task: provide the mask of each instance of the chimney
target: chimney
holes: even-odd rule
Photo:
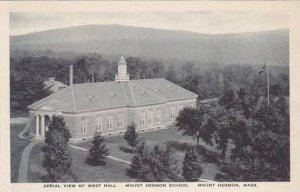
[[[73,65],[70,65],[70,74],[69,79],[70,77],[69,82],[70,86],[74,85],[73,84]]]

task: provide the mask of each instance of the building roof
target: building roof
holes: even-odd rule
[[[34,110],[43,110],[69,112],[82,112],[100,110],[113,108],[143,106],[147,105],[160,104],[172,101],[196,98],[199,96],[163,78],[154,78],[152,79],[130,80],[131,81],[121,82],[114,81],[108,82],[87,83],[79,84],[75,84],[59,91],[51,95],[28,106],[29,109]]]
[[[44,84],[44,89],[47,89],[54,93],[55,92],[56,92],[62,89],[67,87],[68,86],[63,83],[59,81],[56,81],[53,77],[49,77],[51,78],[47,78],[49,79],[43,82]]]

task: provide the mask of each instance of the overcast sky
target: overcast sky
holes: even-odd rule
[[[235,11],[205,11],[200,12],[94,12],[60,13],[54,12],[44,13],[24,13],[16,12],[10,14],[10,35],[17,35],[40,31],[59,28],[81,25],[94,24],[117,24],[142,27],[165,29],[170,29],[190,31],[201,33],[214,34],[248,32],[272,30],[286,28],[288,28],[288,12],[278,11],[259,11],[255,12]]]

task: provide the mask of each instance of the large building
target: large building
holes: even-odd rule
[[[72,136],[70,142],[79,142],[93,137],[96,131],[100,131],[103,135],[110,135],[123,134],[129,124],[133,122],[137,125],[137,130],[142,131],[147,131],[164,128],[169,124],[173,123],[180,110],[185,107],[195,107],[196,103],[197,95],[167,80],[161,78],[130,80],[127,71],[127,63],[122,56],[118,64],[118,71],[115,78],[115,81],[77,84],[73,84],[73,66],[70,66],[70,86],[60,90],[43,99],[36,102],[29,106],[30,114],[30,131],[36,138],[40,139],[44,137],[47,130],[47,126],[53,115],[62,115]]]

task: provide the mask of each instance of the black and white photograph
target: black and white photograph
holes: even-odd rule
[[[247,186],[241,182],[247,182],[250,188],[264,182],[277,183],[287,183],[291,181],[291,169],[290,76],[290,16],[287,10],[180,10],[150,10],[131,11],[125,10],[73,11],[9,11],[9,123],[10,183],[15,184],[25,183],[45,185],[50,182],[52,187],[59,187],[65,183],[86,183],[116,187],[114,183],[126,183],[126,186],[135,187],[151,182],[161,185],[168,183],[179,183],[184,187],[197,182],[197,187],[222,184],[232,187]]]

